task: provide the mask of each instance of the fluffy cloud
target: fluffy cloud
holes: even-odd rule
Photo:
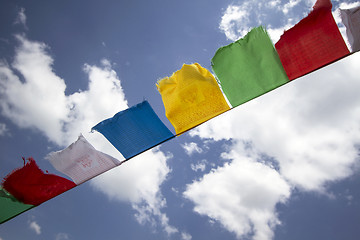
[[[300,1],[296,0],[285,1],[264,1],[266,0],[256,1],[247,0],[237,4],[232,4],[227,7],[221,19],[219,26],[220,29],[230,41],[234,41],[246,35],[251,28],[261,25],[265,25],[274,42],[278,40],[284,30],[295,24],[299,17],[298,14],[294,14],[294,10]]]
[[[299,4],[301,0],[291,0],[285,4],[282,9],[282,10],[285,15],[298,4]]]
[[[198,143],[192,142],[188,143],[186,143],[183,145],[182,146],[184,149],[187,155],[191,156],[194,152],[201,153],[204,151],[196,144]]]
[[[85,64],[83,68],[89,79],[89,85],[87,90],[74,93],[69,96],[65,95],[66,82],[55,74],[52,67],[53,63],[52,57],[47,53],[48,47],[43,43],[28,40],[25,36],[16,35],[19,45],[16,52],[13,63],[10,65],[4,61],[0,61],[0,105],[2,114],[10,119],[20,127],[38,129],[52,142],[64,147],[76,140],[79,133],[83,134],[95,148],[118,158],[123,158],[115,149],[100,133],[89,133],[90,128],[103,119],[111,117],[119,111],[128,107],[120,81],[108,60],[103,60],[99,66]],[[168,157],[158,149],[154,149],[145,153],[133,160],[91,181],[91,185],[99,191],[107,195],[111,199],[130,202],[137,212],[136,217],[141,223],[159,224],[170,234],[178,231],[169,225],[166,215],[160,211],[165,205],[165,201],[160,191],[160,186],[170,171],[166,163]]]
[[[26,19],[27,19],[25,14],[25,10],[24,8],[20,8],[19,12],[18,13],[17,17],[14,23],[16,24],[20,24],[24,26],[26,28],[27,28],[26,23]]]
[[[202,160],[196,164],[191,164],[191,169],[194,171],[203,171],[201,172],[205,171],[207,163],[208,163],[207,160],[204,159]]]
[[[3,61],[0,62],[0,92],[2,100],[0,104],[3,115],[11,119],[20,127],[34,127],[40,130],[50,139],[55,142],[60,143],[62,134],[62,122],[67,121],[67,116],[69,111],[66,105],[66,97],[64,93],[66,86],[63,80],[54,74],[51,67],[53,62],[52,58],[46,54],[46,45],[42,43],[29,41],[23,36],[17,34],[17,39],[21,45],[16,50],[15,59],[11,67],[20,72],[26,81],[22,82],[7,63]]]
[[[40,235],[41,233],[41,228],[39,224],[35,221],[31,221],[29,224],[29,228],[34,231],[37,235]]]
[[[339,8],[343,9],[347,9],[356,7],[360,5],[360,1],[355,1],[357,2],[351,2],[349,3],[345,2],[341,2],[339,6]]]
[[[245,35],[248,31],[250,27],[249,26],[249,13],[247,10],[247,2],[246,2],[241,6],[231,5],[227,7],[227,8],[221,19],[220,26],[220,30],[224,32],[227,38],[234,41],[240,37]]]
[[[58,233],[57,235],[56,233],[55,240],[68,240],[69,239],[69,235],[66,233]]]
[[[5,125],[7,124],[1,123],[0,124],[0,136],[3,136],[7,134],[8,130],[7,126]]]
[[[185,197],[193,201],[195,205],[194,211],[202,215],[206,215],[213,219],[218,221],[228,230],[235,233],[238,238],[245,235],[254,234],[253,239],[260,240],[271,239],[273,233],[271,229],[280,223],[276,216],[275,207],[278,202],[283,202],[290,196],[290,186],[275,169],[255,161],[251,157],[247,157],[235,151],[231,151],[226,157],[234,160],[230,163],[226,163],[223,167],[218,167],[198,181],[196,181],[189,185],[184,193]]]
[[[99,191],[104,193],[112,200],[126,201],[131,202],[132,206],[138,212],[135,216],[137,221],[141,224],[149,223],[153,226],[158,220],[169,235],[178,232],[177,229],[169,225],[167,216],[163,213],[160,210],[166,206],[166,201],[162,196],[160,192],[160,186],[170,171],[166,163],[166,162],[169,157],[157,149],[148,151],[130,161],[126,162],[123,166],[119,167],[97,177],[96,181],[92,181],[91,184]]]
[[[189,234],[184,232],[181,234],[181,239],[184,240],[191,240],[192,238],[193,237]]]
[[[310,12],[316,0],[309,0],[305,1],[306,8],[300,7],[301,0],[296,0],[282,1],[278,0],[268,1],[263,0],[257,1],[246,0],[241,2],[229,5],[224,12],[219,25],[219,28],[229,40],[234,41],[246,35],[251,28],[261,25],[264,25],[268,31],[273,42],[277,42],[280,37],[285,30],[290,28]],[[341,4],[333,2],[335,8],[348,8],[357,6],[360,2],[347,3],[343,2]],[[334,17],[338,19],[340,24],[340,19],[335,12]]]

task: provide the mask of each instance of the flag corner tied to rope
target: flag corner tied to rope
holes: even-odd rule
[[[214,117],[230,109],[230,108],[225,99],[214,76],[206,69],[196,62],[192,64],[183,64],[182,68],[174,73],[170,77],[166,77],[158,81],[157,88],[162,98],[165,109],[166,116],[174,127],[176,132],[178,135]]]
[[[345,56],[350,53],[342,37],[331,11],[332,5],[330,0],[317,0],[312,10],[308,15],[293,27],[284,32],[275,46],[285,70],[290,80],[295,79],[333,62]]]
[[[105,120],[99,123],[91,129],[97,131],[104,135],[113,146],[127,159],[135,156],[157,145],[174,137],[170,130],[166,127],[153,110],[148,102],[146,100],[132,107],[117,113],[111,118]]]
[[[76,142],[73,143],[65,149],[61,151],[51,153],[46,157],[51,163],[54,167],[57,170],[68,176],[78,185],[92,178],[117,166],[120,165],[120,161],[104,153],[97,150],[86,140],[81,133]]]
[[[235,107],[261,95],[274,89],[288,82],[289,80],[280,61],[279,57],[269,36],[264,27],[260,26],[253,29],[244,37],[226,46],[219,48],[212,59],[212,68],[216,75],[227,98],[233,107]]]
[[[346,32],[348,39],[350,45],[352,49],[352,53],[360,50],[360,5],[358,6],[353,8],[347,9],[340,9],[340,14],[342,21],[346,28]]]

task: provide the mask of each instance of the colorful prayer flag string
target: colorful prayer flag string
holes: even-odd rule
[[[291,29],[286,30],[274,47],[265,29],[261,26],[253,29],[243,38],[217,50],[212,60],[212,68],[216,75],[222,90],[233,107],[238,106],[248,101],[306,74],[349,55],[350,53],[331,14],[331,0],[318,0],[309,14]],[[56,175],[44,173],[37,165],[34,159],[29,158],[22,168],[15,170],[5,178],[0,189],[0,224],[84,182],[125,162],[141,153],[175,137],[155,113],[147,101],[143,102],[116,114],[112,117],[101,122],[92,128],[104,135],[126,159],[121,162],[104,153],[97,151],[81,134],[78,140],[62,151],[51,153],[47,156],[54,168],[72,178],[74,182]],[[174,127],[177,136],[230,109],[213,75],[199,64],[195,63],[190,65],[184,64],[182,68],[171,76],[158,81],[157,87],[162,97],[167,117]],[[360,24],[360,7],[347,10],[341,10],[341,16],[346,27],[349,40],[353,53],[360,50],[359,28]]]

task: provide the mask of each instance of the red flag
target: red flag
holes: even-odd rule
[[[33,158],[29,158],[27,163],[21,168],[13,172],[4,179],[3,184],[3,188],[11,194],[18,200],[26,204],[38,205],[76,186],[76,184],[69,180],[59,176],[52,174],[45,174],[37,165]]]
[[[330,0],[317,0],[313,8],[313,9],[307,17],[303,19],[292,28],[284,32],[280,39],[275,45],[275,46],[285,70],[290,80],[297,78],[317,69],[349,54],[349,51],[342,37],[331,12],[332,5]]]

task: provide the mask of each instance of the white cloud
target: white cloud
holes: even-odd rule
[[[101,121],[112,116],[119,111],[126,109],[128,106],[120,81],[115,71],[111,67],[109,60],[102,60],[100,68],[99,66],[85,64],[83,68],[89,79],[89,85],[88,90],[77,92],[67,97],[67,105],[70,110],[68,116],[69,120],[63,126],[63,143],[70,144],[69,140],[74,141],[73,139],[76,139],[79,132],[85,133],[84,137],[88,138],[91,143],[95,143],[94,145],[96,148],[103,149],[110,152],[111,154],[119,157],[121,155],[98,133],[89,134],[89,129]]]
[[[276,170],[253,160],[253,159],[233,150],[226,156],[234,161],[230,163],[226,163],[223,167],[219,167],[206,175],[200,180],[188,185],[184,195],[187,198],[193,201],[195,205],[194,211],[202,215],[206,215],[211,218],[219,222],[228,230],[236,234],[238,238],[248,235],[254,235],[252,239],[259,240],[271,239],[273,234],[272,230],[276,225],[280,224],[275,212],[275,207],[277,203],[285,201],[290,195],[290,187],[287,183]]]
[[[237,4],[230,4],[224,12],[219,25],[219,28],[229,40],[234,41],[246,35],[251,28],[261,25],[265,26],[269,33],[273,42],[277,41],[285,30],[290,28],[309,12],[314,4],[314,0],[309,0],[305,1],[307,8],[302,8],[299,6],[300,0],[281,1],[277,0],[269,1],[264,0],[256,1],[246,0],[240,2]]]
[[[24,8],[20,8],[20,9],[17,16],[15,22],[13,23],[18,24],[20,24],[24,26],[26,28],[27,28],[26,23],[26,19],[27,19],[25,14],[25,10]]]
[[[261,25],[265,26],[269,33],[273,42],[277,42],[284,31],[290,28],[308,14],[311,10],[316,1],[317,0],[306,0],[305,3],[306,7],[304,7],[300,4],[302,0],[293,0],[283,1],[277,0],[267,1],[263,0],[257,1],[246,0],[238,3],[229,4],[224,12],[219,25],[219,28],[229,40],[234,41],[246,35],[251,28]],[[339,7],[344,9],[358,6],[360,2],[358,1],[349,3],[345,2],[337,3],[333,2],[335,10]],[[334,18],[339,20],[338,23],[342,22],[341,21],[338,13],[334,13]]]
[[[16,50],[16,55],[12,66],[15,70],[19,71],[26,80],[26,82],[22,82],[19,78],[4,61],[0,61],[0,93],[2,100],[0,104],[3,115],[11,119],[20,127],[34,127],[40,130],[54,142],[61,143],[62,129],[61,123],[67,120],[68,110],[66,103],[66,97],[64,93],[66,86],[63,80],[55,75],[51,68],[53,61],[51,57],[46,54],[47,46],[42,43],[29,41],[24,36],[16,35],[20,45]]]
[[[280,6],[281,2],[280,0],[271,0],[273,1],[268,1],[268,2],[267,6],[271,8],[275,8]]]
[[[41,233],[41,228],[39,224],[35,221],[31,221],[29,224],[29,228],[34,231],[37,235],[40,235]]]
[[[189,234],[185,232],[182,232],[181,235],[181,239],[184,240],[191,240],[192,238],[193,237]]]
[[[3,136],[7,134],[8,133],[8,129],[6,125],[7,124],[1,123],[0,124],[0,136]]]
[[[176,194],[180,193],[179,192],[179,190],[175,189],[177,188],[171,187],[171,190]]]
[[[52,69],[53,59],[47,52],[48,47],[44,43],[31,41],[24,36],[17,35],[19,46],[16,51],[13,63],[10,65],[3,61],[0,62],[0,105],[3,115],[7,117],[20,127],[27,128],[34,128],[40,131],[50,140],[64,147],[75,141],[81,132],[95,148],[118,158],[123,158],[119,152],[99,133],[89,133],[90,129],[99,122],[112,116],[119,111],[128,107],[119,78],[108,60],[102,60],[100,66],[85,64],[83,68],[89,79],[89,85],[87,90],[74,93],[69,96],[65,95],[66,82],[56,75]],[[137,218],[153,218],[152,223],[159,223],[168,234],[178,231],[168,224],[167,216],[161,212],[165,201],[160,191],[160,186],[170,171],[166,163],[168,157],[158,149],[154,149],[135,158],[123,165],[91,181],[91,185],[114,200],[130,202],[137,213]],[[14,69],[18,71],[24,81],[12,70]]]
[[[239,6],[233,5],[229,5],[225,11],[221,19],[220,26],[220,30],[224,32],[227,38],[234,41],[240,37],[245,35],[248,31],[250,27],[249,24],[249,12],[247,8],[248,4],[246,1],[243,5]]]
[[[270,16],[267,12],[271,10],[274,17],[275,13],[277,16],[283,14],[281,10],[282,8],[279,1],[271,1],[269,2],[264,0],[260,1],[255,1],[247,0],[237,4],[232,4],[227,7],[220,21],[219,28],[225,35],[229,40],[234,41],[244,36],[248,33],[251,28],[261,25],[268,25]]]
[[[285,15],[287,15],[290,10],[292,9],[302,1],[300,0],[290,0],[289,2],[283,5],[282,10]]]
[[[53,61],[52,57],[47,53],[48,46],[40,42],[30,41],[23,36],[17,35],[20,46],[16,49],[16,53],[14,61],[10,67],[5,61],[0,61],[0,96],[2,100],[0,104],[3,115],[9,118],[16,123],[19,127],[28,128],[35,128],[39,130],[52,141],[62,146],[66,146],[75,140],[80,132],[83,132],[86,137],[92,139],[96,138],[95,145],[99,145],[99,149],[105,143],[97,144],[97,142],[101,142],[101,137],[96,137],[96,134],[85,134],[97,123],[105,118],[113,116],[116,112],[127,108],[127,102],[118,78],[115,71],[111,70],[111,65],[108,60],[103,60],[100,67],[84,64],[84,72],[89,76],[89,90],[77,92],[69,96],[65,95],[66,86],[65,81],[56,75],[52,69]],[[25,80],[24,82],[15,74],[12,68],[18,71]]]
[[[339,8],[344,9],[348,9],[356,7],[360,5],[360,1],[355,1],[357,2],[346,3],[348,2],[342,2],[340,3]]]
[[[137,210],[136,219],[140,224],[148,223],[155,226],[158,221],[164,229],[169,235],[178,232],[178,230],[169,224],[167,216],[160,211],[162,208],[166,207],[166,201],[160,193],[160,186],[165,180],[170,170],[165,162],[170,158],[156,148],[142,154],[127,162],[123,165],[97,177],[96,180],[90,183],[99,191],[103,192],[112,200],[127,201],[132,203],[132,207]]]
[[[58,233],[57,235],[56,233],[55,240],[68,240],[69,239],[69,235],[66,233]]]
[[[141,204],[144,199],[152,206],[162,205],[162,199],[156,197],[160,190],[160,185],[165,179],[170,170],[166,164],[167,156],[162,152],[158,150],[150,150],[126,163],[120,167],[113,169],[106,174],[103,174],[97,177],[96,181],[92,181],[91,184],[99,191],[103,192],[112,200],[128,201],[137,204]],[[103,185],[107,186],[105,189]]]
[[[285,30],[289,29],[293,26],[292,21],[292,19],[289,19],[285,26],[280,27],[276,28],[271,28],[273,27],[268,28],[267,31],[273,43],[275,43],[279,40],[281,36],[284,32]]]
[[[191,164],[191,169],[196,172],[197,171],[201,171],[201,172],[205,171],[207,163],[207,160],[204,159],[202,160],[196,164]]]
[[[186,143],[181,146],[184,148],[184,149],[187,155],[191,156],[194,152],[201,153],[204,151],[196,144],[198,143],[192,142],[188,143]]]
[[[160,215],[160,219],[161,223],[164,228],[165,231],[169,236],[173,234],[178,232],[178,229],[174,227],[169,224],[169,220],[167,216],[165,215],[167,214],[161,213]]]

